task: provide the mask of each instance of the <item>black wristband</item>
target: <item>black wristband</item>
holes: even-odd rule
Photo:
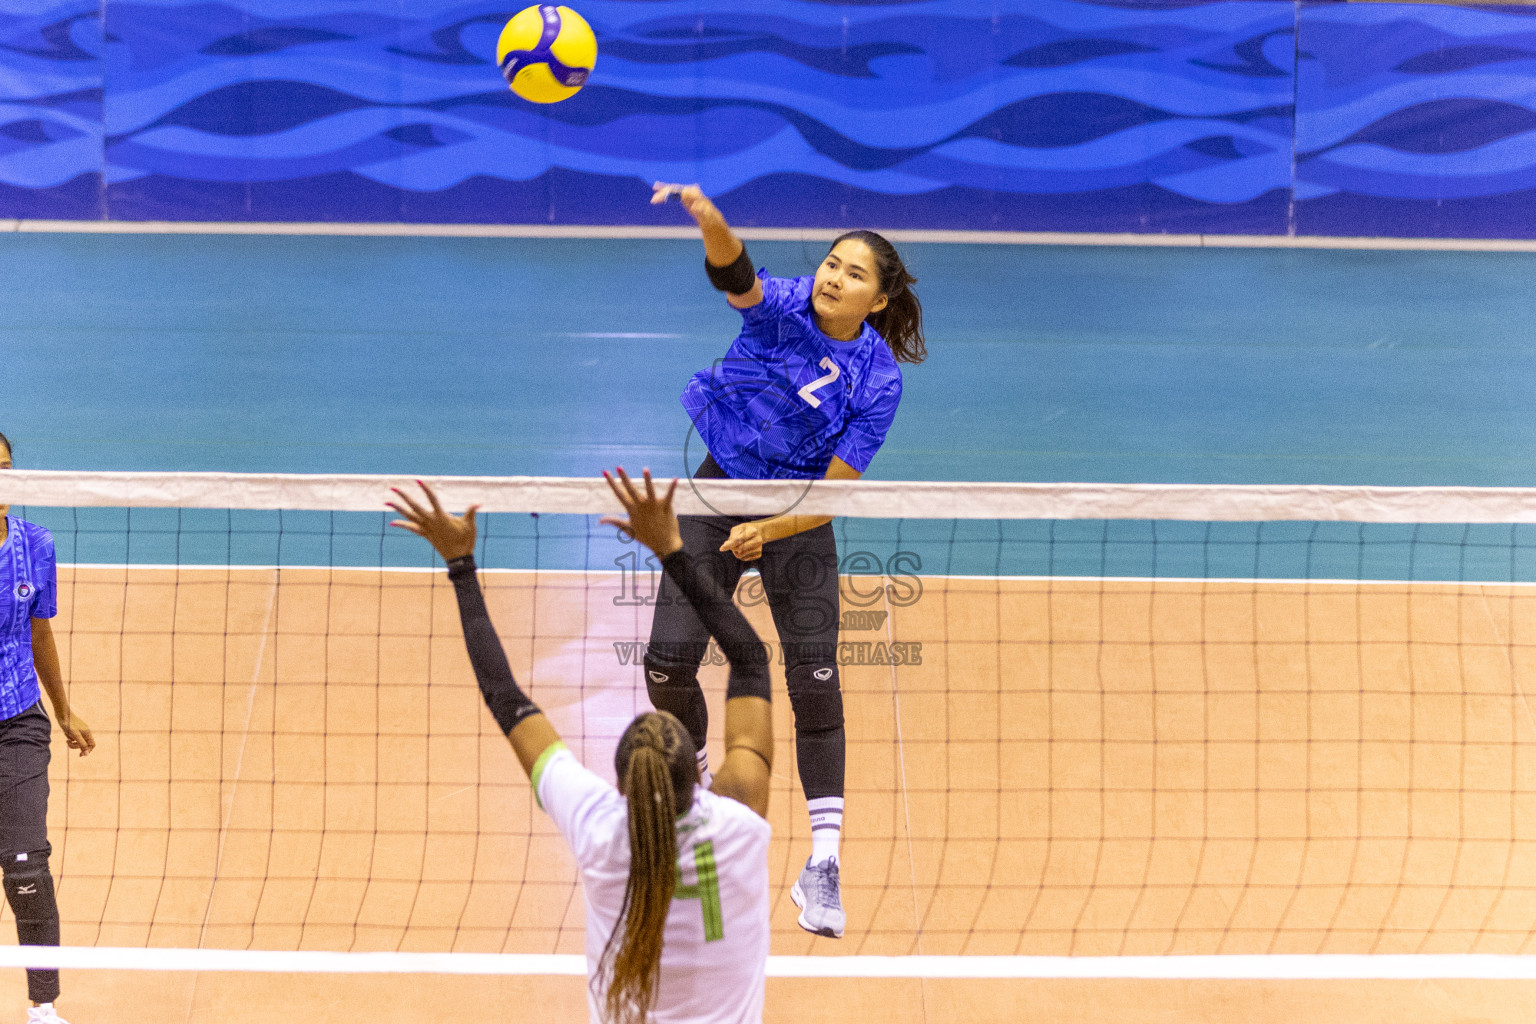
[[[541,711],[517,685],[499,638],[491,621],[476,575],[476,564],[471,554],[448,561],[448,576],[454,584],[466,646],[484,701],[498,725],[506,735],[524,719]]]
[[[767,650],[750,624],[715,580],[703,573],[685,550],[679,549],[662,560],[663,568],[684,593],[700,620],[719,644],[730,666],[726,698],[749,696],[772,700]]]
[[[718,267],[710,263],[706,257],[705,264],[706,272],[712,285],[718,290],[734,295],[742,295],[751,291],[757,278],[752,262],[743,243],[740,254],[730,265]]]

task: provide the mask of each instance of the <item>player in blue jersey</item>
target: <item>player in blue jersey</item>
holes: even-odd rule
[[[25,945],[60,945],[59,916],[49,864],[51,850],[46,831],[51,724],[42,707],[40,690],[46,689],[70,748],[87,755],[95,746],[90,729],[69,707],[50,621],[58,610],[54,542],[48,530],[9,514],[9,505],[0,504],[0,865],[6,897],[15,915],[19,942]],[[53,1008],[60,991],[57,970],[28,970],[29,1022],[65,1024]],[[0,434],[0,470],[12,468],[11,442]]]
[[[657,183],[652,201],[657,204],[676,194],[702,230],[708,278],[743,316],[742,330],[721,362],[692,376],[681,398],[708,452],[695,476],[749,479],[803,478],[856,479],[866,470],[893,421],[903,391],[899,362],[919,363],[926,355],[915,280],[890,242],[869,230],[838,236],[813,276],[783,280],[758,271],[714,204],[696,187]],[[839,938],[847,920],[840,900],[839,845],[844,805],[846,742],[836,652],[840,617],[838,559],[830,517],[786,514],[765,518],[683,517],[684,546],[695,559],[713,561],[712,571],[730,594],[748,566],[758,568],[779,636],[796,726],[797,763],[811,817],[812,851],[792,891],[803,929]],[[686,725],[703,760],[708,713],[696,671],[707,650],[708,632],[663,576],[645,662],[648,693],[655,707],[672,713]]]

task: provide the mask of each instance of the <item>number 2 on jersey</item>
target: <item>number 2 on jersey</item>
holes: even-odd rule
[[[674,891],[674,899],[700,899],[706,943],[723,939],[723,928],[718,873],[711,840],[706,840],[695,845],[694,853],[697,881],[695,885],[684,885],[679,878]]]
[[[829,357],[823,357],[819,364],[823,368],[829,370],[827,374],[812,381],[798,390],[799,396],[814,408],[819,408],[821,400],[812,393],[825,385],[835,382],[840,376],[840,367]]]

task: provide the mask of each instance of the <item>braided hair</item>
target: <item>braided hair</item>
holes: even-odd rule
[[[615,755],[616,774],[627,801],[631,862],[623,903],[600,960],[593,985],[606,984],[606,1018],[614,1024],[642,1024],[655,1002],[666,919],[677,881],[677,817],[691,806],[698,775],[694,742],[679,720],[668,712],[650,712],[636,717],[621,737]]]

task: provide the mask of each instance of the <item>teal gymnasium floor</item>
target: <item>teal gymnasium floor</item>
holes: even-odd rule
[[[0,426],[16,442],[18,465],[37,468],[584,476],[618,464],[683,474],[688,421],[676,398],[689,374],[724,354],[738,320],[704,281],[697,241],[59,234],[0,236],[0,317],[8,398]],[[907,370],[903,408],[869,475],[874,478],[1009,481],[1527,485],[1536,483],[1536,253],[904,244],[926,310],[930,360]],[[1348,524],[973,524],[842,521],[842,545],[917,550],[928,572],[1013,574],[1536,580],[1536,546],[1524,527],[1358,527]],[[44,514],[68,561],[412,564],[420,547],[390,533],[381,548],[378,517],[288,513],[275,522],[216,513],[137,513],[130,531],[108,513]],[[489,527],[488,565],[607,568],[611,544],[592,545],[589,525],[505,517]],[[782,275],[810,272],[825,248],[809,243],[751,243],[755,260]]]
[[[689,373],[724,353],[737,319],[703,280],[696,241],[12,234],[0,238],[0,323],[8,397],[0,425],[18,444],[20,464],[38,468],[587,475],[619,462],[678,472],[687,420],[676,399]],[[1035,480],[1516,485],[1536,483],[1536,254],[906,244],[926,308],[931,359],[907,372],[903,408],[869,475],[886,479]],[[753,257],[780,275],[809,272],[823,251],[820,243],[752,243]]]

